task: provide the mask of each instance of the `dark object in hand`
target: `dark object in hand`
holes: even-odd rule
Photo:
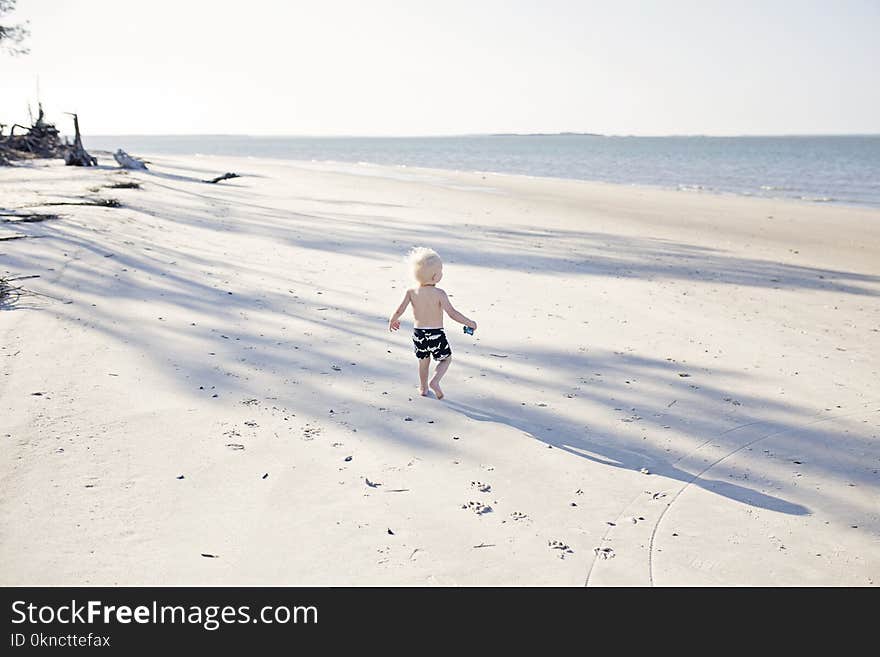
[[[463,326],[463,332],[466,334],[473,335],[475,330],[467,326]]]

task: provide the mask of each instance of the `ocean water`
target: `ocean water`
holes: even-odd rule
[[[113,150],[120,148],[132,153],[233,155],[316,161],[365,162],[375,164],[517,174],[653,186],[691,192],[720,192],[762,197],[790,198],[804,201],[880,207],[880,135],[748,137],[612,137],[584,135],[486,135],[451,137],[268,137],[195,135],[191,136],[94,136],[84,139],[87,148]]]

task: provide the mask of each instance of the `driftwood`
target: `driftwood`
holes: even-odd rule
[[[203,182],[208,183],[217,183],[224,180],[240,177],[240,174],[229,172],[224,174],[216,177],[210,180],[203,180]]]
[[[147,170],[146,164],[142,161],[131,156],[121,149],[118,149],[113,156],[117,163],[124,169],[134,169]]]
[[[104,207],[117,208],[121,207],[121,203],[117,199],[104,199],[88,200],[79,202],[69,201],[40,203],[39,206],[89,206]]]
[[[37,214],[30,214],[8,213],[2,212],[4,213],[0,213],[0,217],[4,217],[0,222],[5,223],[35,223],[50,220],[54,220],[59,218],[58,215],[45,213]]]
[[[54,158],[63,157],[69,146],[62,140],[56,127],[52,124],[45,121],[42,105],[38,103],[38,117],[30,127],[12,124],[9,135],[3,135],[0,129],[0,164],[8,164],[13,160],[33,158]],[[15,134],[16,128],[21,128],[24,132],[20,134]]]
[[[70,146],[64,156],[65,164],[69,166],[97,166],[97,159],[89,154],[82,145],[81,136],[78,121],[78,115],[75,113],[67,113],[73,116],[75,131],[74,144]]]

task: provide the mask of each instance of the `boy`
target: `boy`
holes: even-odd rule
[[[413,307],[414,322],[413,343],[416,356],[419,360],[419,388],[421,396],[427,396],[429,386],[439,400],[445,397],[439,384],[450,365],[452,352],[443,329],[443,315],[444,311],[455,321],[475,330],[478,324],[457,311],[451,304],[445,291],[435,286],[442,278],[442,261],[436,252],[428,248],[418,247],[409,252],[407,259],[412,269],[412,273],[419,284],[417,288],[408,289],[403,300],[389,321],[389,331],[396,331],[400,326],[399,319],[410,303]],[[429,385],[428,378],[431,355],[437,363],[434,375]]]

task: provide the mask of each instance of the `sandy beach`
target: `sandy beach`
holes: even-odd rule
[[[54,160],[0,169],[0,207],[60,216],[43,222],[0,222],[0,275],[23,289],[0,312],[0,585],[878,585],[880,574],[880,210],[527,177],[348,164],[156,155],[148,172],[72,168]],[[442,400],[419,397],[408,315],[397,334],[386,326],[408,282],[402,256],[417,244],[435,248],[446,261],[443,283],[457,308],[480,324],[474,337],[446,319],[454,356]],[[211,186],[200,181],[228,170],[243,176]],[[76,206],[85,199],[118,199],[120,207]],[[111,188],[129,180],[141,188]]]

